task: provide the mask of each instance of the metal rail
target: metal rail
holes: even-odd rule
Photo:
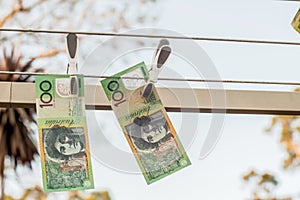
[[[294,92],[265,91],[237,90],[214,90],[202,89],[180,88],[158,88],[158,91],[165,107],[168,112],[174,112],[214,113],[243,114],[259,114],[282,115],[300,115],[300,93]],[[35,107],[35,88],[34,83],[8,82],[0,82],[0,107]],[[85,98],[86,108],[90,110],[111,110],[110,104],[107,99],[101,86],[85,85]]]

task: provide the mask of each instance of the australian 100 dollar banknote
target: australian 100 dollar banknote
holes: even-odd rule
[[[124,134],[138,163],[148,185],[183,168],[191,164],[191,163],[181,143],[154,86],[151,96],[147,99],[144,99],[141,95],[141,93],[149,75],[148,70],[143,62],[101,81],[102,86],[111,104],[111,106],[116,116]],[[136,77],[135,80],[131,78]]]
[[[87,128],[85,111],[84,94],[84,80],[82,75],[71,76],[69,75],[56,75],[42,76],[35,76],[36,98],[36,104],[38,120],[38,127],[41,159],[44,190],[48,192],[70,190],[77,190],[94,188],[90,153],[89,149]]]

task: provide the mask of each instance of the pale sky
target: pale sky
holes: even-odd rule
[[[257,169],[263,172],[269,171],[279,175],[279,180],[282,181],[278,188],[277,193],[282,195],[289,194],[297,195],[299,173],[284,173],[288,175],[280,173],[283,154],[280,150],[278,135],[266,135],[263,129],[269,125],[271,116],[245,115],[226,115],[222,136],[215,149],[205,160],[199,160],[199,153],[210,123],[210,114],[193,114],[199,117],[199,129],[196,140],[187,150],[193,165],[150,186],[145,185],[143,178],[139,175],[127,175],[116,172],[107,171],[105,181],[111,177],[109,185],[113,185],[112,190],[116,199],[186,199],[247,199],[251,190],[250,186],[242,182],[242,175],[250,169]],[[300,4],[291,2],[269,1],[264,2],[260,1],[243,2],[233,1],[175,1],[169,0],[163,2],[159,20],[156,28],[168,29],[189,36],[217,37],[224,38],[247,39],[286,41],[300,41],[300,35],[294,31],[290,24]],[[300,68],[298,58],[300,54],[300,48],[296,46],[285,46],[229,43],[215,42],[198,42],[213,61],[222,79],[249,80],[298,81]],[[237,89],[246,88],[253,89],[290,90],[294,87],[278,87],[229,85],[224,87]],[[169,113],[178,130],[180,126],[176,120],[179,114]],[[99,169],[99,177],[101,181],[101,173]]]
[[[222,135],[213,152],[205,160],[199,160],[200,149],[211,123],[211,114],[193,114],[199,121],[197,136],[193,144],[186,149],[191,160],[192,165],[151,185],[147,185],[142,175],[128,174],[113,170],[93,158],[94,177],[96,189],[109,189],[113,199],[137,200],[168,199],[176,200],[187,199],[205,199],[209,200],[230,199],[248,199],[251,186],[242,182],[242,175],[250,169],[274,172],[279,175],[280,184],[276,192],[281,195],[290,194],[298,195],[300,172],[282,174],[281,163],[283,156],[278,140],[278,134],[269,135],[264,133],[264,128],[269,125],[272,116],[262,115],[226,115]],[[154,27],[174,31],[187,36],[196,36],[241,39],[274,40],[279,41],[293,41],[300,42],[300,35],[294,31],[290,24],[299,7],[300,3],[275,1],[205,1],[189,0],[185,1],[165,0],[160,5],[159,19]],[[222,79],[276,81],[294,81],[299,82],[300,66],[299,58],[300,48],[296,46],[249,44],[243,44],[220,42],[206,42],[202,41],[198,43],[205,51],[212,60]],[[116,134],[106,136],[115,139],[111,142],[119,148],[129,152],[129,148],[115,120],[111,111],[97,111],[101,119],[99,123],[103,125],[113,121],[110,131]],[[225,88],[241,89],[245,88],[251,89],[290,90],[294,87],[278,87],[231,85],[226,85]],[[186,114],[176,113],[169,113],[176,129],[180,131],[181,123],[181,118]],[[38,162],[34,167],[34,172],[29,172],[38,177],[35,181],[31,180],[27,185],[40,183],[40,167]],[[10,185],[7,189],[12,193],[14,186]],[[91,138],[91,146],[95,145],[95,141]],[[23,182],[31,179],[31,177],[25,177]],[[150,26],[140,26],[134,28],[144,28]],[[187,133],[178,132],[179,136]],[[91,130],[93,125],[89,125],[90,132]]]

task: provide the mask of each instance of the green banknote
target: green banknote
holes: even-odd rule
[[[52,76],[35,76],[36,98],[36,104],[38,120],[38,127],[42,168],[44,189],[46,192],[70,190],[89,189],[94,188],[90,153],[89,149],[84,98],[84,80],[82,75],[71,76],[69,75],[56,75]]]
[[[191,164],[189,159],[163,106],[161,101],[155,88],[149,98],[145,99],[141,96],[141,93],[149,75],[145,65],[143,62],[101,81],[102,86],[111,104],[113,110],[117,118],[119,123],[143,174],[148,185],[183,168]]]

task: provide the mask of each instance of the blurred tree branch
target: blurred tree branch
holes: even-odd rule
[[[0,27],[14,27],[30,29],[49,29],[77,31],[91,31],[96,32],[105,30],[111,32],[119,32],[144,23],[153,23],[160,12],[153,7],[158,3],[152,0],[138,0],[110,1],[103,1],[91,0],[87,1],[61,0],[14,0],[15,4],[6,2],[6,7],[2,6],[3,14],[0,14]],[[25,33],[0,32],[0,41],[4,47],[13,45],[18,46],[18,50],[24,54],[23,57],[34,57],[33,53],[38,51],[42,52],[65,48],[65,37],[61,35],[39,34]],[[95,48],[95,44],[102,42],[102,37],[92,37],[82,36],[80,39],[79,60],[83,60],[91,50]],[[45,59],[42,61],[37,60],[34,65],[45,65],[47,62],[47,68],[51,68],[52,71],[62,72],[60,66],[65,65],[66,61],[63,56],[59,56],[65,51],[60,51],[55,56],[56,59]],[[5,3],[0,2],[0,6]]]
[[[77,191],[71,191],[73,192],[68,192],[68,200],[110,200],[110,196],[108,191],[98,191],[90,193],[82,191],[81,192]],[[4,200],[27,200],[31,199],[40,200],[47,200],[47,199],[52,196],[48,194],[44,192],[43,192],[42,188],[38,186],[35,186],[35,187],[27,189],[26,189],[21,197],[17,199],[10,196],[5,196]]]
[[[300,165],[300,116],[273,116],[271,123],[267,129],[266,127],[266,132],[270,133],[274,131],[274,129],[279,128],[279,131],[276,129],[276,133],[280,133],[280,138],[279,142],[282,148],[285,153],[285,158],[283,158],[282,166],[283,170],[299,169]],[[266,199],[272,199],[276,200],[280,199],[285,200],[289,200],[294,199],[293,197],[279,198],[274,195],[272,190],[276,189],[274,187],[270,188],[266,188],[266,183],[271,182],[273,186],[276,186],[278,182],[274,175],[270,174],[260,174],[253,170],[252,170],[242,177],[244,181],[249,182],[251,178],[255,177],[258,182],[254,182],[255,189],[252,193],[253,199],[265,199],[262,196],[267,197]],[[296,89],[295,92],[299,92],[299,89]]]
[[[2,27],[8,20],[12,18],[17,14],[20,12],[29,12],[34,8],[44,2],[46,1],[44,0],[40,0],[30,6],[29,6],[25,8],[23,6],[23,0],[18,0],[18,2],[16,6],[12,7],[12,8],[9,13],[4,16],[0,21],[0,27]]]
[[[157,3],[151,0],[98,1],[94,0],[84,1],[68,0],[15,0],[11,1],[0,1],[1,12],[0,15],[0,27],[14,27],[30,29],[39,29],[76,30],[92,31],[103,30],[118,32],[129,28],[138,24],[144,23],[148,19],[153,22],[156,17],[155,9],[151,7]],[[62,70],[66,71],[60,66],[66,66],[66,56],[60,56],[60,54],[65,53],[65,36],[59,35],[24,33],[0,32],[0,40],[1,48],[11,50],[10,56],[5,52],[0,60],[0,71],[41,71],[41,65],[58,73]],[[0,176],[2,179],[1,187],[2,197],[4,197],[4,179],[5,161],[9,156],[13,161],[15,169],[18,164],[31,164],[33,157],[37,152],[29,136],[32,132],[27,123],[35,123],[35,110],[19,108],[15,109],[9,108],[0,108]],[[101,42],[100,37],[80,37],[80,57],[84,58],[97,43]],[[29,81],[30,76],[10,75],[1,74],[0,81]],[[98,199],[96,193],[84,198],[86,199]],[[47,198],[41,195],[39,199]],[[18,52],[19,56],[15,56]]]
[[[279,141],[284,150],[286,154],[286,157],[283,162],[283,167],[284,169],[300,167],[300,151],[299,144],[300,140],[299,127],[300,126],[299,121],[300,118],[297,116],[274,116],[271,125],[266,130],[267,132],[271,132],[275,126],[279,126],[281,130],[280,133],[280,141]]]
[[[254,182],[254,188],[252,192],[252,196],[251,199],[256,200],[292,200],[292,197],[288,196],[284,197],[276,197],[278,196],[273,193],[275,189],[278,184],[278,182],[274,175],[273,175],[269,173],[259,173],[255,170],[251,170],[243,176],[243,180],[246,182]]]

